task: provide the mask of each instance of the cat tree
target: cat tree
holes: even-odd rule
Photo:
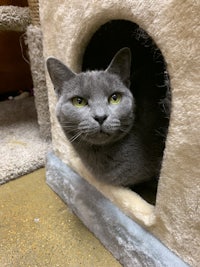
[[[158,189],[155,206],[149,204],[137,194],[125,188],[118,188],[99,183],[87,171],[65,137],[55,117],[55,110],[56,98],[48,74],[47,79],[53,148],[53,152],[47,156],[47,182],[63,199],[90,229],[124,266],[186,266],[186,263],[197,267],[200,261],[199,250],[200,239],[199,228],[200,207],[199,202],[200,189],[199,184],[199,134],[200,130],[199,79],[199,45],[198,38],[200,34],[199,16],[200,4],[194,0],[179,1],[175,0],[165,1],[131,0],[119,1],[107,0],[97,1],[67,1],[61,0],[56,2],[52,0],[48,1],[40,0],[40,16],[43,35],[44,57],[55,56],[64,62],[75,71],[80,71],[84,52],[91,38],[100,26],[111,20],[128,20],[138,24],[151,36],[158,46],[167,62],[172,91],[172,110],[169,131]]]
[[[34,85],[34,104],[31,98],[25,98],[15,102],[9,101],[1,102],[1,108],[3,111],[1,115],[1,129],[2,133],[1,144],[2,154],[5,152],[9,160],[5,165],[6,157],[1,163],[1,167],[0,184],[7,182],[20,176],[43,166],[45,162],[45,152],[47,149],[48,142],[45,141],[51,138],[50,122],[44,65],[42,45],[42,36],[40,26],[38,1],[34,0],[30,0],[28,4],[26,0],[22,1],[10,0],[0,0],[0,25],[1,41],[3,41],[1,45],[1,51],[3,58],[1,63],[0,78],[1,82],[5,88],[6,94],[16,90],[33,89],[24,85],[31,77],[26,77],[29,72],[24,70],[22,59],[25,59],[26,55],[25,47],[21,38],[25,38],[25,43],[28,43],[30,58],[25,62],[30,63],[32,77]],[[11,148],[8,140],[12,140],[13,135],[23,141],[25,145],[16,147],[16,149]],[[37,114],[37,118],[35,118],[39,124],[40,136],[38,134],[38,128],[36,123],[32,124],[33,128],[29,126],[35,112],[34,105],[35,103]],[[15,44],[10,44],[7,49],[6,45],[9,40],[14,40]],[[17,150],[20,155],[20,159],[16,158]],[[8,53],[9,49],[13,49],[12,53]],[[12,116],[11,121],[10,119],[9,111]],[[15,51],[19,51],[15,57]],[[21,77],[25,80],[20,82]],[[16,98],[25,96],[23,94]],[[7,51],[3,51],[5,46]],[[34,148],[30,147],[34,143]],[[21,48],[21,58],[20,55],[20,46]],[[9,38],[14,36],[18,38]],[[9,58],[9,62],[5,61]],[[12,82],[6,82],[10,80]]]
[[[17,6],[17,1],[15,2],[16,6],[10,5],[6,5],[0,6],[0,31],[9,31],[26,32],[26,42],[28,43],[30,60],[31,72],[33,80],[34,86],[34,93],[38,119],[38,123],[40,127],[40,131],[41,135],[44,139],[49,139],[51,135],[50,134],[50,124],[48,104],[45,75],[44,72],[44,63],[42,55],[42,36],[40,26],[38,2],[37,0],[28,0],[29,7],[23,7]]]

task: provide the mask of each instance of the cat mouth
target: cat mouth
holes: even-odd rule
[[[107,127],[103,125],[100,126],[92,128],[90,128],[90,131],[82,132],[82,139],[88,143],[96,145],[101,145],[108,144],[115,141],[119,136],[119,132],[115,130],[117,129],[115,128]]]
[[[100,134],[104,135],[108,135],[109,137],[110,134],[101,129],[100,128],[99,134],[102,135]]]
[[[110,139],[111,136],[112,135],[106,132],[102,129],[98,129],[100,130],[96,132],[89,135],[87,135],[87,141],[88,141],[92,144],[100,145],[103,144],[108,143]]]
[[[96,137],[99,138],[97,137],[101,138],[110,137],[110,134],[101,129],[100,130],[97,134],[96,132]],[[95,136],[94,137],[95,139]]]

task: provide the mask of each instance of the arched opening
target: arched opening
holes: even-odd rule
[[[160,164],[159,171],[160,171],[167,133],[169,124],[170,114],[170,107],[171,99],[169,78],[165,60],[160,50],[150,36],[138,25],[130,21],[124,20],[112,20],[103,25],[97,30],[89,41],[83,56],[82,67],[83,71],[87,70],[102,69],[106,68],[117,51],[124,47],[130,47],[132,54],[131,79],[131,90],[136,102],[136,120],[141,129],[141,133],[144,141],[148,143],[150,137],[154,144],[150,149],[160,157]],[[153,204],[155,204],[157,188],[158,177],[153,177],[149,182],[134,186],[133,190],[140,194],[144,199]]]

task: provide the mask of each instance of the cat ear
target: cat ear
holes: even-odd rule
[[[67,66],[57,59],[53,57],[49,57],[46,62],[47,66],[47,69],[49,74],[55,90],[58,97],[61,95],[63,87],[63,83],[67,81],[76,76],[76,74],[70,70]]]
[[[125,48],[120,49],[115,55],[110,64],[106,70],[107,72],[117,74],[121,79],[124,84],[128,87],[130,87],[130,77],[131,59],[131,52],[129,48],[125,47]]]

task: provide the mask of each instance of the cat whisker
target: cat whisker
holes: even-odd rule
[[[79,132],[77,133],[68,140],[71,142],[71,143],[75,141],[77,139],[82,135],[82,132]]]
[[[120,127],[120,129],[119,129],[122,133],[126,134],[129,133],[130,129],[126,127]]]
[[[75,130],[76,126],[75,124],[72,124],[68,123],[70,124],[64,123],[66,124],[62,124],[60,125],[64,128],[74,128]]]
[[[160,129],[155,129],[155,135],[165,138],[166,137],[166,133],[165,129],[162,129],[158,130]]]

